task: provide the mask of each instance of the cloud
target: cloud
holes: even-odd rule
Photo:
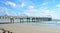
[[[56,13],[51,13],[52,18],[55,19],[60,19],[60,15],[54,14]]]
[[[40,4],[44,6],[48,4],[46,3],[42,3],[43,4]]]
[[[16,4],[12,2],[8,1],[4,4],[14,7],[16,7]]]
[[[58,4],[57,7],[60,7],[60,4]]]
[[[0,7],[0,16],[3,16],[1,15],[6,16],[4,15],[11,16],[19,16],[21,14],[19,12],[11,11],[9,11],[11,10],[5,7]]]
[[[56,19],[60,19],[60,10],[59,12],[60,8],[59,10],[57,9],[53,10],[55,11],[51,11],[51,13],[50,13],[52,17],[52,18]]]
[[[35,7],[33,6],[28,6],[29,9],[33,9]]]
[[[19,6],[23,8],[25,5],[24,3],[20,3],[22,4]]]
[[[8,10],[6,7],[0,7],[0,15],[9,15]]]
[[[40,16],[41,17],[46,16],[46,17],[51,14],[48,13],[50,13],[49,10],[45,9],[41,10],[42,9],[28,9],[30,10],[26,10],[25,13],[26,15],[31,16]]]

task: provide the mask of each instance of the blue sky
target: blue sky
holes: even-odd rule
[[[9,16],[38,16],[42,17],[43,16],[44,17],[49,16],[47,17],[51,17],[55,19],[60,19],[60,0],[0,0],[0,16],[8,15]]]

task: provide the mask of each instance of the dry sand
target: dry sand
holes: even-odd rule
[[[0,28],[4,28],[5,29],[13,32],[14,33],[60,33],[60,29],[56,28],[52,28],[47,26],[43,26],[39,25],[41,26],[37,25],[39,26],[32,24],[34,25],[30,24],[0,24]]]

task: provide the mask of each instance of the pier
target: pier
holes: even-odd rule
[[[16,20],[19,20],[18,22],[20,23],[23,23],[23,22],[40,22],[40,21],[51,21],[52,19],[51,17],[33,17],[33,16],[0,16],[0,20],[2,20],[2,22],[4,22],[4,23],[15,23],[15,20],[17,22]],[[6,20],[6,21],[3,21],[3,20]],[[8,20],[10,20],[8,21]],[[6,22],[7,21],[7,22]],[[0,22],[1,23],[1,22]]]

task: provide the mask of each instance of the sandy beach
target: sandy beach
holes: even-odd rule
[[[39,25],[33,24],[29,23],[31,24],[27,24],[23,23],[21,24],[0,24],[0,28],[3,28],[10,31],[14,33],[60,33],[60,28],[52,28],[48,26]]]

